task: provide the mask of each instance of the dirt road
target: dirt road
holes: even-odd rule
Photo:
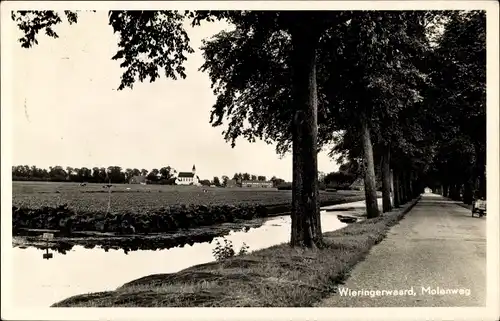
[[[438,195],[432,194],[424,194],[421,200],[401,222],[390,230],[386,239],[372,249],[366,260],[357,265],[344,285],[338,288],[336,293],[319,303],[318,306],[329,307],[476,307],[486,306],[486,218],[472,218],[470,211]]]

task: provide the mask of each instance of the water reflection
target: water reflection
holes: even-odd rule
[[[46,253],[44,253],[42,257],[44,258],[42,259],[48,259],[46,260],[53,258],[53,253],[50,253],[48,247],[46,249]]]
[[[247,225],[239,228],[228,228],[202,229],[204,228],[190,230],[187,235],[177,234],[137,235],[126,237],[110,237],[104,238],[100,237],[96,238],[79,238],[63,237],[52,239],[48,242],[41,240],[39,236],[29,236],[17,237],[13,245],[19,248],[33,247],[39,249],[49,249],[63,255],[70,251],[76,246],[81,246],[85,249],[92,249],[97,248],[109,253],[109,250],[122,250],[125,255],[132,251],[147,250],[157,251],[177,247],[182,248],[187,245],[192,246],[197,243],[207,242],[211,243],[215,238],[227,235],[232,232],[241,232],[246,233],[263,225],[265,221],[260,219],[260,222],[254,222],[251,226]]]
[[[130,240],[117,242],[100,240],[101,244],[86,244],[86,246],[64,243],[51,244],[49,248],[55,251],[51,260],[40,260],[41,253],[45,250],[41,244],[23,249],[16,246],[13,250],[15,276],[13,280],[13,301],[17,306],[47,307],[56,302],[74,295],[91,292],[113,290],[127,282],[152,274],[163,273],[173,273],[191,266],[214,261],[212,251],[215,246],[213,240],[223,240],[218,236],[199,242],[193,239],[182,246],[165,248],[164,240],[151,238],[147,240],[137,238]],[[250,252],[289,241],[291,220],[289,216],[281,216],[266,220],[260,227],[229,231],[225,237],[232,242],[237,252],[244,243],[248,244]],[[335,214],[323,212],[321,218],[323,231],[332,231],[348,225],[340,222]]]
[[[167,273],[174,273],[191,266],[210,262],[214,260],[212,252],[215,246],[214,241],[222,241],[222,235],[232,242],[236,253],[245,244],[249,246],[249,252],[265,248],[288,241],[290,236],[291,216],[280,216],[246,224],[245,226],[224,224],[210,229],[188,230],[179,232],[175,237],[162,235],[132,236],[128,238],[118,237],[104,237],[57,238],[50,240],[49,244],[37,238],[27,236],[14,242],[13,257],[13,303],[18,306],[33,307],[48,307],[52,304],[74,295],[93,292],[113,290],[127,282],[152,274]],[[326,232],[336,230],[348,225],[339,221],[336,213],[324,209],[353,208],[358,211],[364,207],[364,201],[326,207],[323,209],[321,217],[322,230]],[[48,249],[54,251],[52,258],[40,260],[41,255]],[[340,211],[344,214],[352,211]]]

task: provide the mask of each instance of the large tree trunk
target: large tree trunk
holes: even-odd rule
[[[468,177],[465,181],[464,183],[463,202],[466,204],[470,205],[472,204],[473,194],[473,181],[472,177]]]
[[[477,173],[478,179],[478,196],[481,197],[486,197],[486,179],[485,166],[484,164],[480,164],[478,167]]]
[[[404,183],[405,195],[405,203],[409,201],[411,197],[411,192],[409,187],[410,183],[410,177],[409,173],[405,171],[404,174],[404,179],[405,185]]]
[[[322,245],[322,236],[318,195],[317,154],[317,99],[316,76],[316,41],[307,29],[296,29],[292,32],[293,60],[292,64],[293,74],[293,89],[294,113],[292,134],[293,146],[293,174],[292,197],[292,210],[291,217],[292,221],[291,246],[316,247]]]
[[[401,191],[401,203],[404,204],[407,202],[408,198],[407,190],[407,186],[406,182],[407,180],[406,173],[405,171],[401,171],[400,179]]]
[[[394,186],[393,190],[394,194],[394,206],[395,208],[399,208],[401,204],[401,196],[399,178],[399,172],[395,171],[393,171],[393,182]]]
[[[417,177],[415,182],[416,190],[415,197],[417,197],[423,193],[424,193],[425,186],[421,178],[419,177]],[[434,185],[433,187],[434,191],[436,188]]]
[[[443,186],[443,194],[441,194],[445,197],[448,197],[449,195],[449,184],[447,183],[446,182]]]
[[[487,182],[486,176],[485,174],[481,174],[479,178],[479,195],[482,197],[486,197],[487,189],[486,190]]]
[[[451,199],[453,199],[454,196],[453,196],[455,192],[455,183],[451,182],[449,184],[448,191],[448,195],[447,197]]]
[[[408,201],[410,201],[413,197],[413,174],[410,170],[410,172],[408,172],[408,179],[407,183],[408,195]]]
[[[366,204],[367,218],[372,218],[380,216],[378,206],[376,190],[376,182],[375,169],[373,155],[373,148],[370,135],[370,131],[366,117],[362,117],[361,119],[362,137],[365,165],[364,186],[365,184],[365,198]]]
[[[462,184],[460,183],[456,183],[455,186],[454,199],[455,201],[459,201],[461,200],[460,191],[461,193]]]
[[[382,163],[382,200],[383,212],[388,212],[392,210],[391,193],[391,180],[390,157],[390,146],[386,146],[383,150]]]
[[[411,183],[411,177],[410,172],[405,172],[405,183],[406,197],[406,201],[409,201],[411,198],[411,191],[410,187]]]
[[[486,197],[486,154],[484,148],[480,148],[482,144],[475,144],[476,159],[474,175],[477,179],[477,188],[474,188],[478,197]]]
[[[412,200],[410,199],[414,198],[414,179],[413,172],[410,171],[408,175],[408,185],[409,195],[408,200]]]
[[[421,192],[420,191],[420,182],[418,177],[417,174],[413,173],[412,190],[413,191],[412,195],[412,199],[417,197]]]
[[[399,189],[400,197],[400,205],[402,205],[405,203],[404,186],[404,173],[403,171],[399,171],[398,174]]]
[[[457,183],[456,185],[455,194],[454,200],[459,201],[461,201],[461,195],[462,185],[461,183]]]
[[[452,200],[456,201],[460,200],[460,185],[455,182],[453,182],[450,186],[449,196]]]
[[[418,182],[417,178],[415,174],[413,174],[412,177],[411,190],[412,188],[412,199],[416,197],[419,190]]]
[[[394,202],[395,204],[394,197],[395,197],[394,194],[394,176],[392,168],[390,168],[390,186],[391,202],[393,209],[394,207]]]

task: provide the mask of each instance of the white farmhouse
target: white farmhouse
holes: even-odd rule
[[[179,172],[177,177],[176,180],[176,184],[179,185],[191,185],[200,186],[199,178],[196,174],[196,169],[194,164],[191,172]]]

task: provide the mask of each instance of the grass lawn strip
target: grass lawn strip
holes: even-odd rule
[[[223,262],[215,262],[194,266],[176,273],[150,275],[125,284],[114,291],[77,295],[52,305],[56,307],[308,307],[331,294],[337,285],[347,278],[349,271],[368,254],[371,247],[382,241],[389,229],[399,221],[418,202],[418,198],[400,208],[376,218],[349,225],[345,228],[324,234],[326,248],[318,250],[290,248],[287,244],[282,244],[229,259]]]

